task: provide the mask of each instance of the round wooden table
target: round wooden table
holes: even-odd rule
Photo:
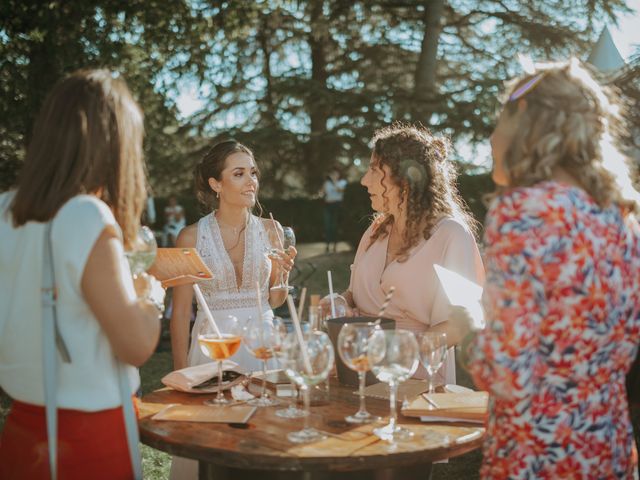
[[[214,395],[187,394],[168,389],[159,390],[142,397],[139,425],[142,443],[171,454],[198,460],[200,480],[251,479],[255,480],[314,479],[383,479],[396,478],[405,480],[429,478],[432,462],[458,456],[481,446],[484,429],[478,426],[459,424],[425,424],[414,418],[399,416],[399,422],[415,432],[414,440],[393,445],[379,440],[370,432],[374,426],[356,426],[345,423],[344,416],[355,412],[358,407],[358,396],[354,394],[354,388],[341,385],[332,378],[329,405],[312,407],[310,423],[313,427],[329,433],[328,439],[320,443],[308,445],[294,445],[287,440],[288,433],[302,428],[304,419],[281,419],[273,413],[280,407],[258,408],[246,425],[152,420],[152,413],[157,412],[163,404],[199,404]],[[367,397],[367,407],[370,412],[383,417],[383,424],[388,422],[389,406],[388,401]],[[449,436],[443,444],[443,435]]]

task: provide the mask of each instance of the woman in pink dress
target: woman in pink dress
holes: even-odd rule
[[[373,141],[374,145],[369,167],[361,182],[370,195],[372,208],[377,212],[374,220],[361,239],[352,268],[350,285],[344,296],[355,313],[367,316],[376,316],[390,288],[395,286],[395,292],[384,315],[396,321],[396,328],[415,332],[434,331],[445,332],[450,346],[457,344],[460,335],[448,327],[449,304],[432,265],[437,264],[454,271],[474,282],[482,284],[484,276],[483,266],[474,236],[474,221],[465,209],[455,186],[455,174],[448,156],[449,143],[446,139],[434,136],[427,129],[409,125],[395,124],[376,132]],[[455,362],[451,348],[447,362],[441,371],[447,383],[455,383]],[[421,368],[416,376],[424,377],[425,373]]]
[[[612,110],[604,91],[576,61],[542,67],[515,83],[491,139],[494,162],[493,180],[504,189],[493,202],[487,217],[485,233],[487,276],[484,298],[487,327],[470,340],[470,368],[477,386],[491,392],[490,411],[481,477],[489,479],[638,478],[637,461],[625,390],[625,376],[636,354],[640,335],[640,232],[634,215],[640,211],[639,194],[631,187],[629,171],[621,154],[607,141]]]

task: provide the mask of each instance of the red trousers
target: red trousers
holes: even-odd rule
[[[100,480],[128,480],[133,478],[131,463],[128,449],[122,407],[95,412],[58,409],[58,480]],[[44,407],[14,401],[0,437],[0,480],[49,480],[48,448]]]

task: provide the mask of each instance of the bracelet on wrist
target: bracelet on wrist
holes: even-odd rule
[[[139,299],[139,300],[151,306],[157,311],[158,315],[158,319],[162,319],[165,308],[164,303],[162,303],[149,297],[143,297]]]

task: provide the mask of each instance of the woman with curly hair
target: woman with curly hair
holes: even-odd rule
[[[416,332],[433,331],[446,332],[449,346],[457,344],[461,335],[450,329],[448,324],[449,304],[432,265],[439,264],[477,283],[483,283],[484,271],[474,236],[475,222],[465,209],[455,186],[455,172],[448,158],[449,143],[446,139],[432,135],[426,128],[396,123],[375,133],[373,140],[374,145],[368,170],[361,181],[369,193],[372,207],[377,213],[374,220],[361,239],[353,264],[349,289],[343,294],[357,315],[375,316],[384,302],[386,294],[393,285],[395,292],[384,314],[396,321],[396,327]],[[455,383],[455,361],[451,353],[442,371],[447,383]],[[422,377],[426,374],[421,368],[416,375]]]
[[[634,215],[640,210],[640,195],[633,189],[623,155],[613,146],[611,132],[615,122],[615,108],[605,91],[576,60],[543,66],[515,82],[491,138],[494,181],[502,188],[490,207],[485,226],[487,279],[483,298],[488,327],[469,340],[470,368],[476,385],[491,392],[490,411],[481,477],[494,479],[519,478],[638,478],[637,461],[625,390],[625,376],[635,356],[640,336],[640,231]]]

